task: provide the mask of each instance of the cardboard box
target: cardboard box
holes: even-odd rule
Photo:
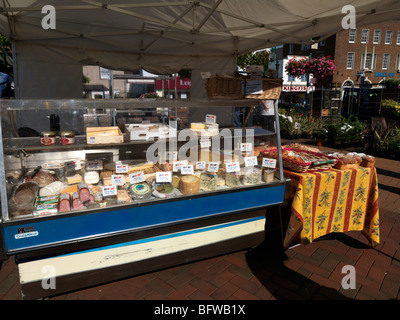
[[[126,131],[129,136],[131,141],[141,140],[144,141],[152,140],[156,138],[160,139],[175,138],[176,136],[176,129],[175,129],[168,125],[159,123],[144,123],[140,124],[125,124]]]
[[[87,144],[104,144],[123,143],[124,141],[123,135],[119,127],[86,127]]]

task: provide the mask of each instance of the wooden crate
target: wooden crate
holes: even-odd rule
[[[87,127],[86,130],[87,143],[90,144],[105,144],[122,143],[124,142],[124,138],[122,133],[119,127]]]

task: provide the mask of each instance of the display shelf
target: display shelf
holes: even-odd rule
[[[35,151],[44,151],[42,152],[57,150],[57,151],[82,149],[105,148],[113,147],[132,146],[144,144],[151,144],[159,140],[168,140],[168,138],[164,138],[151,140],[142,140],[130,141],[126,133],[123,133],[125,142],[109,144],[86,144],[86,135],[79,135],[75,136],[76,143],[68,145],[61,145],[57,136],[56,140],[56,144],[47,146],[40,143],[40,137],[5,138],[3,142],[3,149],[5,153],[12,153],[20,150],[24,150],[28,152]],[[238,128],[220,128],[230,130],[233,138],[240,137],[240,136],[244,137],[248,130],[254,130],[253,137],[272,136],[276,133],[256,127]],[[236,131],[234,130],[241,130],[241,135],[235,135]],[[178,135],[181,130],[177,130]]]

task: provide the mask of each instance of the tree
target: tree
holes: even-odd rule
[[[252,52],[239,55],[237,59],[237,66],[243,69],[244,69],[249,65],[260,65],[264,66],[268,64],[269,60],[269,52],[267,51],[260,51],[256,52]]]
[[[13,64],[12,53],[11,44],[8,38],[1,34],[0,35],[0,72],[2,72],[8,74],[8,75],[13,76]]]

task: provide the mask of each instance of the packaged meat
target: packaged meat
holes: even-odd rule
[[[75,192],[72,196],[72,206],[73,210],[80,210],[86,208],[81,200],[78,192]]]
[[[36,205],[45,204],[43,203],[52,204],[58,204],[59,198],[59,196],[57,195],[53,195],[49,196],[41,196],[37,197],[36,201]]]
[[[200,189],[204,191],[214,191],[216,188],[216,184],[218,176],[217,174],[207,173],[202,173],[200,177]]]
[[[84,183],[80,182],[82,183],[78,183],[78,192],[80,199],[83,203],[90,202],[90,192],[88,186]]]
[[[193,175],[186,175],[188,176],[183,176],[180,181],[180,191],[185,195],[197,194],[200,190],[200,179],[197,177]]]
[[[64,188],[64,184],[63,183],[59,181],[55,181],[46,186],[45,186],[40,189],[39,194],[41,197],[45,196],[58,195],[62,192]]]
[[[53,214],[58,213],[58,205],[56,204],[42,204],[37,206],[35,211],[34,214],[34,215],[38,215]]]
[[[65,212],[71,211],[71,198],[69,193],[63,193],[60,195],[59,210],[60,213]]]

